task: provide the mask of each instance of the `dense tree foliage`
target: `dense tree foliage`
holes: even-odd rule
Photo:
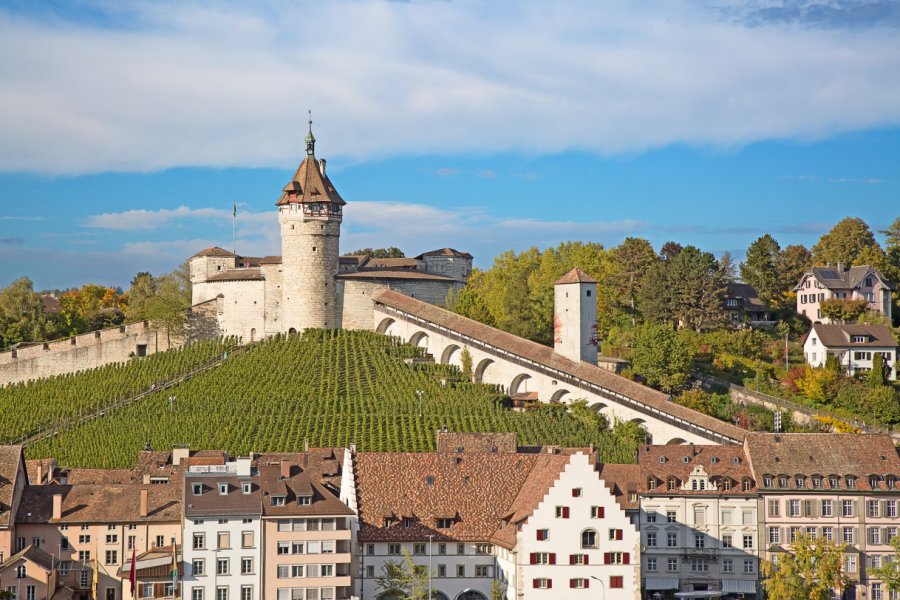
[[[845,265],[868,264],[881,268],[886,267],[886,257],[868,225],[860,218],[853,218],[847,217],[838,222],[831,230],[822,236],[812,249],[813,259],[819,264],[836,264],[840,262]]]
[[[829,298],[822,301],[820,304],[822,315],[838,323],[844,323],[856,321],[867,310],[868,302],[863,299],[839,298]]]
[[[612,257],[615,268],[615,272],[611,275],[611,283],[618,291],[620,305],[625,307],[631,318],[632,325],[636,324],[638,313],[637,306],[639,293],[650,270],[657,261],[657,256],[651,244],[646,239],[629,237],[625,239],[621,245],[612,249]]]
[[[15,344],[26,342],[48,339],[56,330],[56,323],[52,317],[44,313],[43,305],[40,295],[35,292],[31,280],[27,278],[20,278],[7,287],[0,290],[0,349],[6,349]]]
[[[840,544],[822,537],[812,538],[799,534],[790,547],[790,551],[779,555],[777,562],[764,562],[762,566],[763,584],[768,600],[831,600],[834,596],[834,590],[841,592],[848,583],[848,579],[842,568],[844,544]]]
[[[371,248],[369,247],[360,249],[349,253],[349,255],[358,256],[366,256],[370,258],[405,258],[405,255],[403,251],[396,247],[392,246],[385,248]]]
[[[685,326],[699,331],[723,326],[726,322],[724,307],[726,287],[726,282],[718,263],[711,253],[703,252],[692,246],[687,246],[671,258],[655,264],[645,280],[640,297],[640,305],[645,318],[654,323],[670,323],[675,326]]]
[[[633,372],[645,380],[647,384],[670,393],[684,388],[690,380],[693,352],[689,345],[684,342],[672,328],[666,325],[658,325],[646,324],[638,331],[635,341],[635,345],[631,358]]]

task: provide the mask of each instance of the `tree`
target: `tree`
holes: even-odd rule
[[[676,242],[672,241],[668,241],[663,244],[660,251],[659,258],[664,261],[670,260],[676,256],[682,251],[683,247]]]
[[[379,595],[387,595],[391,594],[411,600],[427,600],[430,576],[427,567],[415,564],[411,555],[404,549],[402,562],[398,561],[387,561],[382,566],[382,574],[375,577],[376,588],[381,591]],[[432,598],[436,598],[436,591],[432,590]]]
[[[842,569],[843,551],[846,545],[827,540],[823,537],[811,539],[800,533],[791,547],[790,552],[778,555],[778,561],[764,561],[762,565],[763,583],[768,600],[831,600],[833,590],[843,591],[848,581]]]
[[[838,298],[830,298],[821,302],[820,307],[821,307],[822,315],[838,323],[845,323],[849,321],[855,321],[864,314],[868,306],[867,301],[862,299]]]
[[[708,252],[703,252],[693,246],[687,246],[667,263],[668,283],[672,290],[671,296],[673,317],[680,323],[697,331],[723,326],[728,320],[724,310],[726,285],[714,256]]]
[[[877,262],[879,255],[883,256],[883,252],[868,225],[860,218],[853,218],[847,217],[838,222],[831,230],[822,236],[812,249],[813,258],[817,263],[830,264],[842,263],[848,266],[856,264],[863,264]]]
[[[132,281],[128,294],[128,307],[125,315],[129,321],[147,320],[156,331],[165,331],[169,342],[173,335],[180,336],[185,334],[188,324],[188,313],[191,303],[191,288],[189,266],[186,261],[171,273],[157,277],[145,272],[138,273]]]
[[[773,306],[777,303],[780,296],[780,285],[778,269],[781,253],[780,245],[771,235],[766,234],[756,239],[748,248],[745,261],[740,264],[740,271],[741,279],[755,289],[759,296],[766,304]]]
[[[671,327],[664,325],[643,325],[637,334],[631,358],[633,372],[643,378],[647,384],[669,393],[682,389],[689,383],[693,353],[689,345],[684,342]]]
[[[795,303],[795,296],[792,290],[798,284],[804,273],[808,271],[812,265],[812,256],[809,250],[803,245],[789,245],[783,249],[779,256],[777,265],[778,297],[773,299],[773,308],[793,307]]]
[[[471,380],[473,375],[473,360],[472,355],[468,348],[469,347],[464,347],[461,353],[461,368],[462,372],[468,380]]]
[[[873,357],[872,368],[869,379],[869,383],[870,387],[877,388],[887,385],[886,372],[887,366],[884,361],[883,356],[880,352],[875,352]]]
[[[8,286],[0,291],[0,348],[5,349],[14,344],[45,340],[53,330],[52,323],[44,314],[42,301],[40,295],[34,291],[32,281],[25,276],[14,281]]]
[[[658,260],[651,244],[643,238],[628,237],[618,246],[611,250],[612,256],[616,269],[612,277],[612,284],[617,288],[621,303],[630,314],[632,325],[636,324],[637,304],[638,296],[644,280],[651,268]]]
[[[880,567],[869,567],[869,578],[882,580],[889,592],[900,592],[900,537],[896,536],[889,541],[893,550],[893,560],[888,561],[886,556],[882,559]]]
[[[350,255],[359,256],[366,256],[370,258],[405,258],[404,252],[396,247],[392,246],[387,248],[363,248],[350,253]]]
[[[729,251],[723,252],[718,261],[719,267],[722,277],[726,284],[734,283],[737,275],[736,268],[732,255]]]
[[[652,323],[677,325],[674,314],[673,305],[673,291],[670,285],[669,268],[669,261],[659,261],[651,265],[642,284],[639,294],[639,305],[640,312],[647,321]]]

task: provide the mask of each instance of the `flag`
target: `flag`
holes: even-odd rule
[[[132,555],[130,572],[129,579],[131,591],[131,596],[135,597],[136,573],[135,559],[136,561],[135,552],[135,547],[133,544],[132,551]]]
[[[171,576],[172,576],[173,591],[177,596],[178,580],[178,571],[177,554],[176,556],[177,549],[177,545],[173,543],[173,559]]]
[[[97,558],[96,545],[93,560],[93,566],[92,591],[92,598],[95,600],[99,600],[98,593],[99,573],[98,556]]]
[[[236,203],[237,202],[233,203],[233,217],[235,217],[236,219],[237,211]]]

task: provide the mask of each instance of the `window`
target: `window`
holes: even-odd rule
[[[79,536],[79,544],[89,544],[91,541],[91,536],[89,535],[82,534],[80,535]]]
[[[22,579],[26,578],[27,573],[26,572],[26,566],[23,564],[16,567],[16,576],[18,579]]]
[[[723,534],[722,539],[722,547],[725,548],[729,548],[733,547],[733,539],[732,534]]]
[[[440,543],[438,546],[438,554],[441,555],[446,555],[447,551],[447,544],[445,543]]]
[[[582,488],[573,488],[572,491],[572,497],[581,497],[582,495]]]
[[[536,532],[536,539],[539,541],[543,541],[549,539],[549,530],[547,529],[538,529]]]
[[[878,500],[869,500],[867,503],[867,517],[880,517],[880,504]]]
[[[868,529],[868,543],[875,545],[881,545],[881,529],[877,527],[872,527]]]
[[[217,575],[226,575],[230,573],[229,564],[229,559],[225,558],[218,558],[217,561]]]
[[[833,517],[833,500],[821,500],[821,517]]]
[[[677,533],[675,533],[669,532],[671,533],[667,533],[667,547],[677,547]]]
[[[852,500],[842,500],[842,517],[854,517],[854,512],[853,507],[854,501]]]
[[[806,478],[801,476],[799,476],[795,478],[795,484],[798,489],[801,489],[806,487]]]
[[[114,588],[106,588],[105,593],[106,600],[116,600],[116,589]]]
[[[460,543],[458,544],[457,545],[457,554],[461,555],[465,554],[465,545],[461,543]]]
[[[768,538],[769,544],[776,544],[780,543],[780,527],[768,527]]]
[[[647,570],[650,571],[657,571],[657,558],[653,557],[647,559]]]
[[[885,517],[896,518],[897,516],[897,504],[896,500],[888,500],[885,504]],[[893,481],[892,479],[888,482]]]
[[[742,481],[742,489],[745,493],[746,492],[750,491],[752,487],[752,481],[748,478],[744,478]]]
[[[298,505],[304,506],[308,506],[311,505],[312,501],[312,497],[310,496],[298,496]]]
[[[447,576],[446,573],[446,564],[439,564],[437,570],[437,577],[441,577],[442,578]],[[374,567],[369,567],[373,569],[373,575],[371,576],[374,576]]]
[[[218,486],[218,493],[221,495],[227,495],[228,493],[228,489],[229,487],[227,483],[219,483]]]
[[[597,548],[598,539],[597,538],[597,533],[594,529],[589,529],[582,532],[581,537],[581,548]]]
[[[763,483],[764,487],[768,488],[772,487],[772,480],[771,476],[764,476],[764,478]]]
[[[752,549],[754,544],[753,543],[753,534],[746,534],[742,536],[743,546],[741,546],[745,549]]]
[[[155,539],[155,547],[160,547],[164,546],[165,542],[164,537],[163,535],[157,535]]]
[[[118,552],[115,550],[107,550],[105,553],[105,563],[103,564],[109,565],[113,565],[118,564]]]
[[[666,514],[667,518],[667,522],[672,523],[676,522],[676,512],[674,511],[667,511]]]
[[[589,588],[588,579],[584,578],[571,578],[570,581],[570,588],[579,589]]]
[[[656,547],[657,543],[657,534],[654,532],[648,532],[646,535],[646,545],[649,547]]]
[[[807,538],[811,540],[815,540],[817,537],[817,528],[813,526],[808,526],[807,528],[806,526],[805,534]]]
[[[106,536],[106,544],[117,544],[118,542],[118,535],[114,534],[109,534],[107,535]]]
[[[230,534],[227,532],[219,532],[217,535],[217,549],[230,549]]]
[[[694,548],[701,549],[705,547],[705,534],[699,533],[694,533]]]
[[[422,543],[413,543],[413,555],[426,555],[426,544]]]
[[[655,512],[650,511],[646,512],[646,519],[647,523],[656,523],[657,517],[657,513]]]
[[[192,571],[193,575],[197,576],[201,576],[205,575],[205,561],[202,559],[196,559],[192,561]]]
[[[678,559],[676,558],[668,558],[667,561],[667,570],[670,572],[674,572],[678,570]]]
[[[745,574],[754,573],[755,571],[755,562],[751,559],[744,559],[743,571]]]
[[[886,539],[886,543],[890,544],[897,535],[897,527],[887,527],[885,534]]]
[[[800,500],[793,499],[788,502],[788,516],[795,517],[801,515],[800,504]]]
[[[623,576],[610,576],[609,583],[609,587],[612,589],[620,589],[624,588],[624,580]]]
[[[193,483],[192,486],[192,491],[193,495],[201,495],[203,486],[199,483]],[[202,588],[201,591],[202,593]]]
[[[556,506],[556,518],[568,519],[570,514],[569,507],[565,506]]]
[[[623,529],[618,529],[610,528],[608,531],[608,538],[610,541],[621,540],[623,539]]]
[[[788,543],[793,543],[797,541],[797,537],[800,532],[800,527],[792,526],[789,529]]]
[[[854,528],[850,527],[842,527],[842,538],[843,542],[850,544],[854,544]]]
[[[699,558],[695,558],[691,560],[691,571],[697,573],[704,573],[709,571],[709,562],[707,559]]]
[[[243,531],[242,534],[242,548],[250,548],[254,547],[254,533],[251,531]]]
[[[453,519],[449,518],[438,518],[436,525],[438,529],[449,529],[452,525]]]
[[[605,507],[599,506],[591,506],[591,518],[604,518],[605,514]]]
[[[463,564],[458,564],[457,567],[457,577],[465,577],[465,565]]]
[[[570,557],[570,565],[588,565],[588,554],[571,554]]]
[[[857,557],[854,555],[845,555],[845,571],[848,573],[857,573]]]
[[[822,532],[823,538],[827,541],[831,542],[834,538],[833,529],[832,527],[823,527]]]
[[[286,500],[286,496],[270,496],[270,502],[272,507],[281,506],[285,506]]]
[[[678,486],[678,482],[676,478],[672,477],[670,477],[667,482],[667,488],[669,491],[673,491],[677,490]]]
[[[533,588],[538,589],[548,589],[552,588],[552,580],[545,578],[535,578],[533,581]]]
[[[291,576],[294,578],[300,578],[304,577],[304,565],[291,565]]]
[[[290,546],[289,542],[277,542],[277,555],[286,555],[290,553]]]
[[[879,582],[873,582],[871,585],[871,600],[883,600],[882,589],[882,584]]]
[[[401,553],[401,545],[396,543],[390,543],[392,544],[388,544],[388,554],[391,555],[400,555]]]
[[[787,478],[785,477],[779,477],[779,487],[782,488],[786,488],[787,486]]]
[[[856,479],[853,477],[847,477],[845,481],[847,489],[855,489],[856,487]]]
[[[253,589],[252,586],[246,585],[241,586],[241,600],[252,600],[252,593]]]
[[[91,551],[87,551],[83,550],[78,552],[79,560],[82,562],[90,562],[91,558]]]
[[[479,577],[483,578],[489,576],[489,565],[475,565],[475,577]]]
[[[731,559],[723,559],[722,568],[723,572],[728,573],[733,573],[733,560]]]
[[[815,475],[812,479],[812,484],[814,489],[820,489],[822,486],[822,478],[820,477],[815,477]]]
[[[241,558],[241,574],[253,574],[253,558]]]
[[[780,502],[777,500],[769,500],[768,505],[768,512],[769,516],[774,517],[780,517]]]
[[[530,553],[530,564],[545,565],[550,565],[555,564],[555,553],[539,552],[535,553]]]
[[[282,579],[289,578],[291,572],[290,565],[277,565],[276,570],[276,574],[277,578]]]

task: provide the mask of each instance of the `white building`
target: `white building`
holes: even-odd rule
[[[249,458],[240,458],[224,465],[190,466],[184,476],[184,543],[183,554],[185,565],[182,597],[186,600],[261,600],[262,549],[261,530],[262,498],[258,477]]]
[[[804,343],[804,353],[807,363],[813,367],[824,367],[829,354],[835,356],[842,370],[850,375],[862,372],[871,372],[875,355],[880,353],[889,379],[896,380],[897,343],[889,328],[884,326],[859,324],[837,325],[814,324]]]

